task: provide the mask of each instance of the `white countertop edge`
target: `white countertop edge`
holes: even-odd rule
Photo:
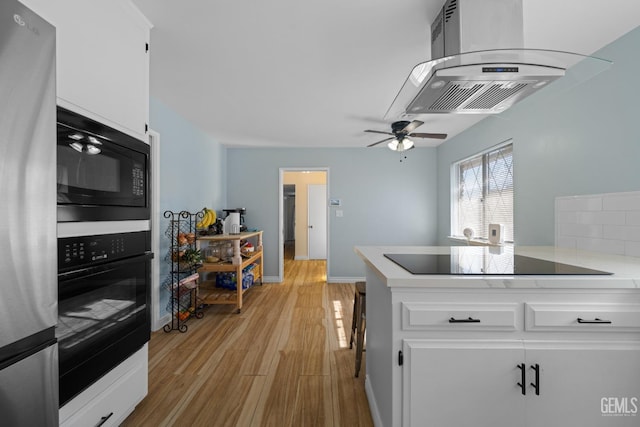
[[[450,247],[446,246],[355,246],[354,251],[381,279],[389,287],[452,288],[481,289],[640,289],[640,258],[620,256],[553,247],[534,246],[530,247],[515,247],[515,253],[547,260],[560,262],[615,273],[610,276],[539,275],[487,276],[427,275],[413,275],[393,262],[384,257],[384,253],[445,254],[450,253]]]

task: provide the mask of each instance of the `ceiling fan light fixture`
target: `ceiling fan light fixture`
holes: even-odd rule
[[[387,144],[388,148],[394,151],[402,152],[412,148],[414,146],[414,142],[408,138],[404,137],[405,138],[398,139],[394,139]]]

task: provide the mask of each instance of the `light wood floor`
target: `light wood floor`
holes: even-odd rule
[[[236,314],[233,306],[212,306],[207,308],[203,319],[189,320],[187,333],[158,331],[151,335],[149,363],[149,394],[124,423],[125,427],[140,426],[373,426],[364,389],[365,363],[358,378],[354,377],[355,348],[349,349],[354,284],[326,284],[325,261],[301,261],[285,260],[285,281],[280,284],[266,284],[254,287],[246,293],[242,314]]]

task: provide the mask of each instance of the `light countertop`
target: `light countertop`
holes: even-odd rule
[[[356,246],[355,252],[381,279],[388,287],[459,288],[486,289],[491,288],[507,288],[534,289],[538,288],[561,289],[640,289],[640,258],[614,255],[545,246],[500,247],[460,246]],[[384,254],[452,254],[462,262],[472,258],[481,262],[503,259],[514,254],[614,273],[610,275],[493,275],[414,275],[385,257]]]

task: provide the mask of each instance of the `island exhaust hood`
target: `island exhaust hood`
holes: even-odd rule
[[[578,54],[560,51],[524,48],[523,15],[522,0],[447,0],[431,27],[431,51],[433,60],[418,64],[412,71],[386,114],[385,119],[406,119],[416,115],[435,113],[472,114],[495,114],[501,112],[557,79],[564,76],[569,68],[586,58],[601,62],[598,73],[611,62]]]

